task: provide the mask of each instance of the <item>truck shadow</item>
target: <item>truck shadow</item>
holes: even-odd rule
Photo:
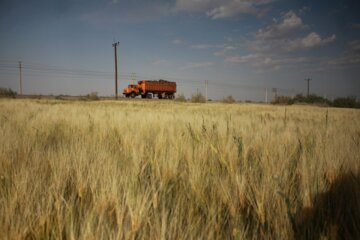
[[[331,182],[328,191],[315,196],[312,207],[307,207],[300,210],[296,216],[295,237],[297,239],[360,239],[360,176],[359,172],[355,173],[351,172],[347,172],[339,175],[335,180]]]

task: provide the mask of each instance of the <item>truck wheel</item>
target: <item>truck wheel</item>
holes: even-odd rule
[[[158,94],[158,98],[161,99],[162,99],[162,94]]]
[[[136,96],[134,92],[131,93],[131,98],[135,98]]]

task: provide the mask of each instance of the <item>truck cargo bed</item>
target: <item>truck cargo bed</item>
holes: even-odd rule
[[[175,93],[176,91],[176,84],[177,83],[164,80],[152,81],[154,80],[141,80],[143,81],[139,81],[138,84],[140,88],[143,92],[162,93]]]

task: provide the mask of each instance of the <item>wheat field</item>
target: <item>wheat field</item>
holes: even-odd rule
[[[215,103],[199,104],[168,101],[85,101],[1,99],[0,107],[0,239],[355,239],[360,237],[360,111],[356,110],[299,106],[290,107],[249,104],[231,104]]]

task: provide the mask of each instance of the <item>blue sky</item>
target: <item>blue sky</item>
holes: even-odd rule
[[[23,92],[31,94],[66,94],[79,95],[95,91],[102,95],[114,95],[114,60],[112,44],[114,40],[120,42],[119,54],[120,93],[123,87],[131,82],[132,73],[136,73],[135,79],[166,79],[178,82],[178,92],[190,96],[197,91],[204,92],[204,81],[209,80],[209,97],[217,100],[230,94],[239,100],[264,100],[266,87],[270,98],[272,88],[277,88],[280,94],[292,95],[296,93],[306,93],[306,83],[304,78],[311,77],[311,92],[331,98],[350,95],[360,97],[360,13],[360,3],[352,0],[335,1],[255,0],[132,0],[36,0],[32,1],[18,0],[1,0],[0,5],[0,86],[10,88],[19,91],[18,61],[22,61],[23,71]]]

